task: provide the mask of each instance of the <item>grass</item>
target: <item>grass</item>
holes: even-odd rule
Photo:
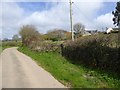
[[[43,53],[32,51],[26,47],[20,47],[18,50],[24,53],[34,59],[38,64],[39,65],[41,66],[46,70],[51,73],[54,77],[66,86],[68,87],[79,88],[120,88],[120,80],[118,80],[114,78],[108,76],[107,74],[103,73],[99,73],[96,71],[89,69],[86,68],[80,65],[78,66],[71,63],[59,54],[54,52],[43,52]]]
[[[17,47],[21,46],[21,41],[15,42],[17,41],[3,41],[2,43],[1,41],[0,48],[0,54],[4,49],[12,47]]]
[[[12,47],[13,46],[8,46],[10,45],[6,46],[2,46],[2,50],[1,48],[2,52],[4,49]]]
[[[0,54],[2,51],[2,46],[0,44]]]

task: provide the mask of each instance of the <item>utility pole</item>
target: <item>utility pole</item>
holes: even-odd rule
[[[73,27],[72,14],[72,1],[70,0],[70,18],[71,30],[72,37],[72,41],[74,41],[74,36]]]

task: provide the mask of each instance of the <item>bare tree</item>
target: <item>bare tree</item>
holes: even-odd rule
[[[80,23],[76,23],[76,25],[75,23],[73,27],[74,31],[74,34],[76,38],[77,38],[85,33],[85,26],[84,25]]]
[[[22,27],[19,33],[20,33],[20,34],[22,38],[22,44],[28,46],[33,42],[37,41],[39,38],[40,33],[39,35],[39,33],[33,25],[26,25]]]

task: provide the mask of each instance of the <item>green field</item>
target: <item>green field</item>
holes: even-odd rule
[[[1,53],[4,49],[12,47],[17,47],[21,46],[21,41],[16,41],[18,42],[14,41],[4,41],[2,43],[1,41],[0,50]]]
[[[42,53],[29,50],[27,47],[20,47],[18,50],[33,58],[38,64],[39,65],[41,66],[49,72],[58,80],[66,86],[70,87],[74,87],[74,88],[78,87],[83,88],[114,88],[119,87],[120,89],[120,80],[118,80],[114,78],[108,76],[107,74],[86,68],[80,65],[79,66],[71,63],[60,55],[60,54],[52,52],[49,52],[45,53],[47,52]]]

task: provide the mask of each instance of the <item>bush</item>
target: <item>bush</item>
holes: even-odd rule
[[[3,43],[2,41],[2,46],[6,46],[15,47],[13,46],[17,47],[15,46],[21,46],[21,41],[18,42],[14,41],[4,41]]]
[[[111,73],[111,71],[115,73],[120,74],[119,71],[120,73],[120,56],[119,58],[120,52],[120,41],[118,39],[118,34],[108,34],[110,35],[104,34],[98,34],[98,35],[82,37],[77,40],[73,42],[74,41],[69,41],[64,44],[64,47],[62,51],[63,56],[64,56],[73,62],[73,63],[82,64],[88,67],[101,69],[102,70],[110,71]]]

